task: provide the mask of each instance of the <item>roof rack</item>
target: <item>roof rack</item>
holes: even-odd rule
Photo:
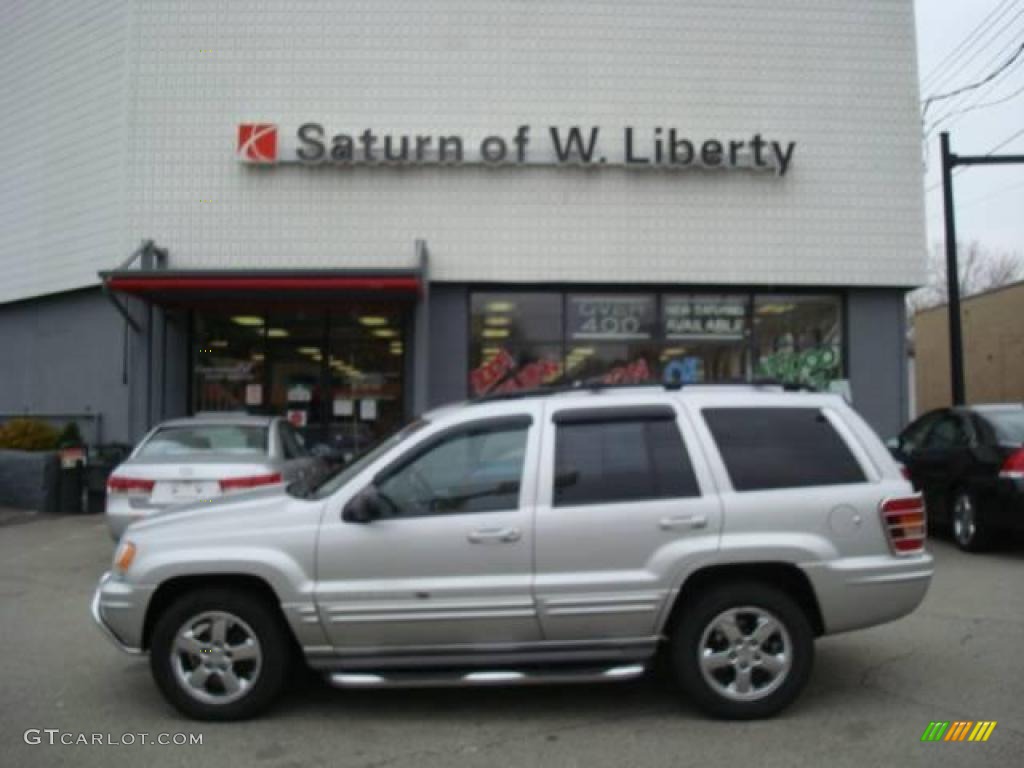
[[[570,392],[588,392],[597,393],[610,390],[642,388],[661,389],[668,391],[677,391],[690,386],[730,386],[754,388],[758,389],[772,387],[780,388],[788,392],[820,392],[821,390],[804,382],[788,382],[773,378],[758,378],[750,380],[733,379],[686,384],[679,382],[664,382],[606,383],[598,379],[587,379],[513,391],[486,394],[470,399],[469,403],[487,403],[523,399],[531,397],[548,396]]]

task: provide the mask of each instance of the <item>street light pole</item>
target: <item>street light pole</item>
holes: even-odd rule
[[[940,136],[942,181],[943,188],[949,328],[952,405],[962,405],[965,401],[965,393],[959,282],[952,175],[955,166],[1024,164],[1024,155],[1001,155],[959,156],[950,151],[948,132],[942,132]]]
[[[963,361],[959,274],[958,267],[955,219],[952,179],[952,171],[957,159],[950,151],[948,132],[941,132],[940,137],[941,151],[946,261],[951,387],[952,401],[953,405],[963,405],[965,400],[965,387]]]

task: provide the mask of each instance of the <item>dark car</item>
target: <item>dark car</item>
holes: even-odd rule
[[[978,551],[991,543],[1000,532],[1024,530],[1024,404],[992,404],[939,409],[926,413],[908,426],[889,446],[896,459],[904,464],[915,487],[923,492],[930,523],[951,531],[958,546],[967,551]]]

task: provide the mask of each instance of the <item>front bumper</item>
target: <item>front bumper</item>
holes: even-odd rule
[[[845,558],[829,562],[804,564],[803,568],[815,591],[821,611],[826,635],[873,626],[897,619],[910,613],[918,607],[926,595],[934,570],[933,558],[929,553],[907,557],[879,556]]]
[[[137,655],[144,653],[142,646],[142,638],[145,613],[152,590],[131,585],[114,578],[110,571],[102,576],[93,596],[91,604],[91,614],[94,621],[107,638],[117,647],[128,654]]]

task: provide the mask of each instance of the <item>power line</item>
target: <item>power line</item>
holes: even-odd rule
[[[965,93],[960,94],[945,105],[945,112],[935,119],[926,131],[926,136],[939,124],[956,116],[961,110],[965,110],[973,105],[982,103],[987,96],[991,95],[998,86],[995,78],[981,88]],[[1008,44],[999,49],[985,64],[973,73],[974,79],[988,71],[998,63],[1003,61],[1012,56],[1019,44],[1019,40],[1024,36],[1024,25],[1019,30],[1005,29],[1011,33]],[[1024,15],[1023,8],[1014,20]],[[993,38],[990,43],[994,43],[997,38]]]
[[[929,108],[933,103],[951,98],[958,95],[974,90],[992,81],[1014,64],[1021,55],[1024,55],[1024,43],[1021,43],[1012,56],[1008,59],[999,67],[981,80],[966,86],[963,86],[950,92],[930,97],[925,100],[922,112],[922,118],[926,115]]]
[[[935,85],[945,78],[946,74],[943,69],[949,70],[957,59],[963,56],[969,48],[976,44],[977,38],[985,34],[999,19],[993,19],[991,23],[986,26],[990,19],[1002,10],[1000,17],[1008,10],[1003,8],[1012,0],[1004,0],[989,13],[967,36],[936,65],[932,69],[928,74],[921,79],[922,90],[927,84]]]
[[[997,189],[985,195],[968,200],[958,206],[960,210],[988,200],[998,196],[1006,192],[1014,190],[1018,188],[1024,187],[1024,181],[1018,181],[1008,185]]]

